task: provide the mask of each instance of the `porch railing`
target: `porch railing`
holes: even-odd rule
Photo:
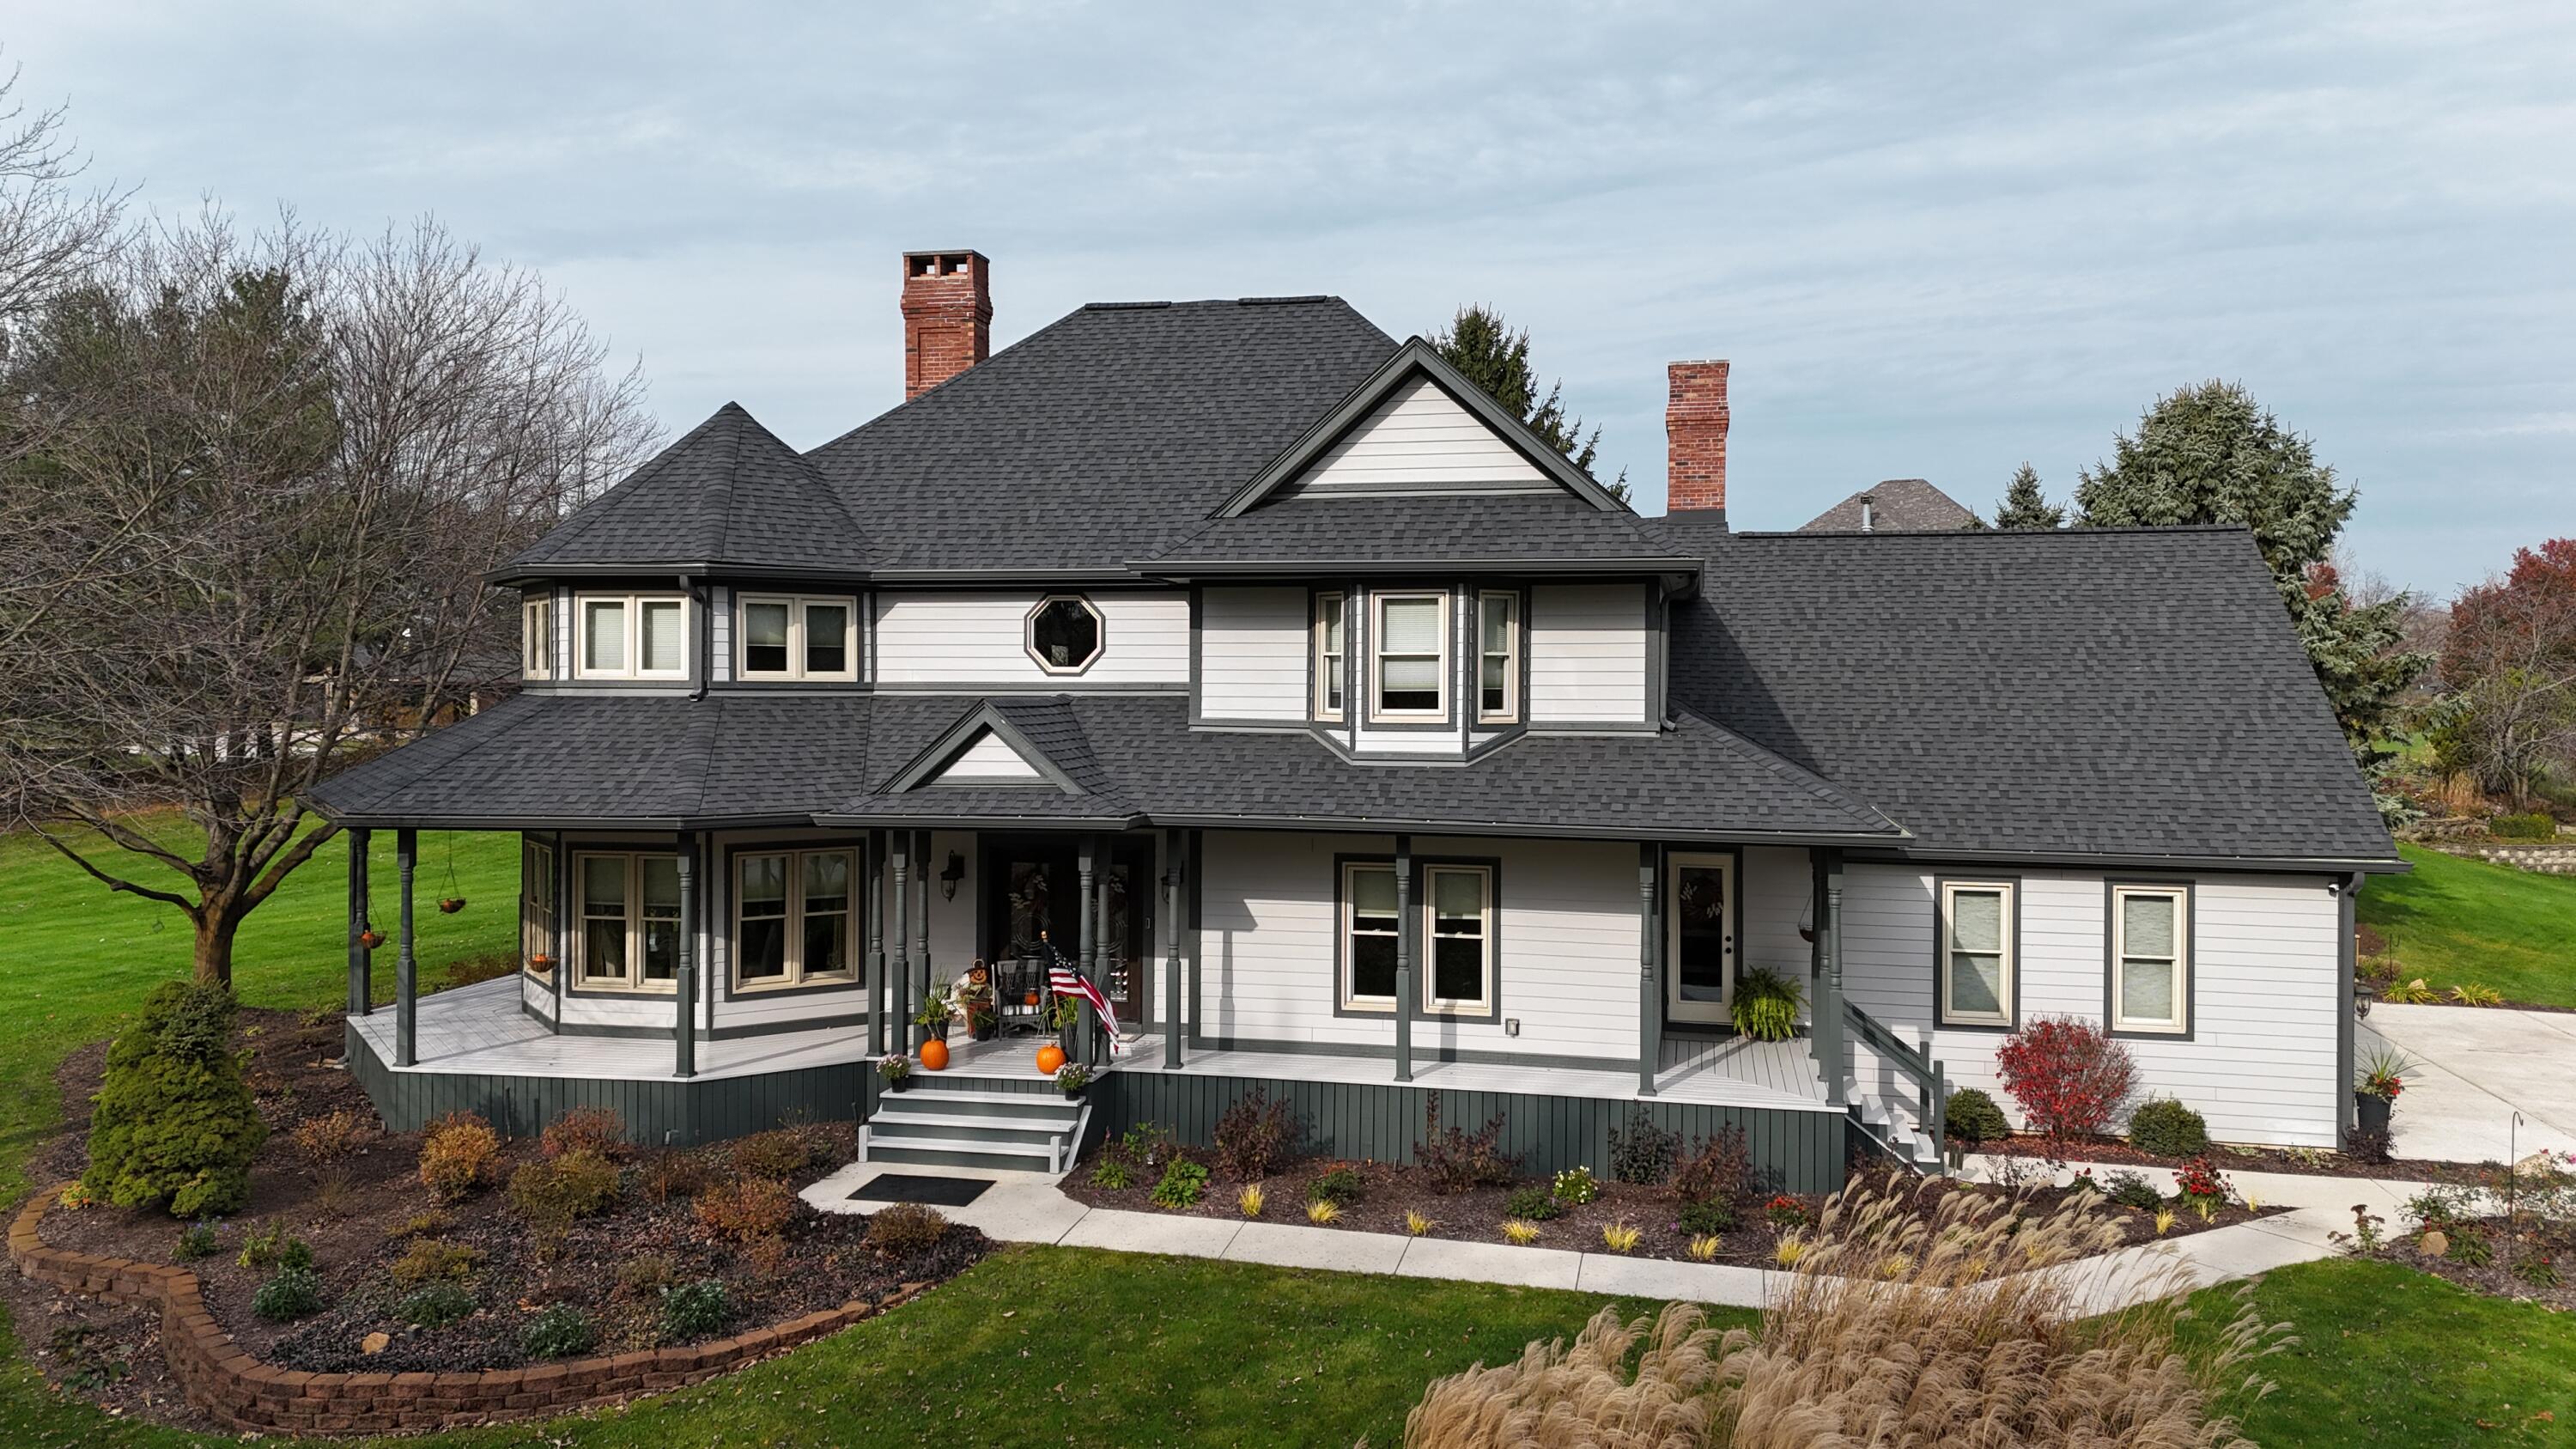
[[[1857,1041],[1888,1062],[1915,1087],[1916,1124],[1932,1146],[1936,1171],[1946,1149],[1946,1113],[1952,1089],[1942,1063],[1930,1056],[1928,1046],[1913,1046],[1846,997],[1839,1001],[1842,1023]]]

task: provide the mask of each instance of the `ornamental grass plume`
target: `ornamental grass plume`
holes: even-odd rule
[[[1407,1418],[1404,1444],[1426,1449],[1588,1449],[1592,1446],[1653,1446],[1674,1449],[1724,1442],[1711,1438],[1724,1353],[1741,1346],[1742,1329],[1720,1337],[1696,1306],[1674,1302],[1650,1324],[1643,1317],[1623,1323],[1614,1308],[1604,1308],[1587,1323],[1570,1346],[1562,1340],[1530,1343],[1516,1363],[1488,1369],[1480,1363],[1463,1373],[1436,1380]],[[1632,1352],[1638,1356],[1633,1374],[1625,1370]]]

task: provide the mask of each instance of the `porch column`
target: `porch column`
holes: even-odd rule
[[[353,1017],[367,1015],[371,1008],[371,954],[362,937],[367,925],[370,831],[362,826],[347,830],[349,852],[347,946],[348,996],[347,1013]]]
[[[416,972],[414,890],[417,855],[417,832],[409,827],[397,831],[397,854],[399,889],[399,912],[396,995],[396,1066],[407,1067],[416,1064]]]
[[[1097,873],[1098,837],[1085,833],[1078,846],[1079,917],[1077,939],[1078,969],[1084,981],[1096,985],[1098,978],[1095,965],[1098,942],[1098,901],[1094,892]],[[1067,1049],[1070,1059],[1088,1064],[1093,1060],[1092,1041],[1098,1029],[1096,1013],[1086,1026],[1079,1015],[1071,1031],[1074,1037]]]
[[[915,831],[912,854],[914,887],[919,896],[919,908],[914,924],[918,975],[917,1000],[927,1003],[933,978],[933,965],[929,943],[929,919],[933,880],[930,830]]]
[[[1663,988],[1659,970],[1662,938],[1657,907],[1657,896],[1661,873],[1660,850],[1654,843],[1641,843],[1639,861],[1640,911],[1639,1093],[1642,1098],[1656,1096],[1656,1078],[1659,1066],[1663,999]]]
[[[899,1040],[909,1054],[917,1051],[923,1039],[921,1030],[909,1020],[914,1013],[910,1001],[910,958],[908,946],[908,873],[910,858],[910,832],[896,831],[890,834],[892,852],[889,863],[891,898],[892,975],[895,983],[890,1014]]]
[[[1843,1018],[1844,968],[1841,929],[1841,912],[1844,886],[1840,860],[1837,855],[1829,863],[1826,884],[1826,912],[1823,924],[1828,941],[1825,956],[1826,979],[1834,1005],[1832,1051],[1828,1064],[1830,1075],[1828,1102],[1837,1105],[1845,1104],[1846,1064],[1848,1060]]]
[[[887,1043],[883,931],[885,861],[883,832],[869,831],[865,843],[865,899],[868,933],[864,968],[870,1055],[884,1055]]]
[[[696,952],[697,910],[695,898],[694,863],[696,840],[693,832],[679,832],[676,865],[679,915],[679,933],[675,980],[676,1020],[674,1076],[685,1079],[696,1076]]]
[[[1413,1079],[1411,1056],[1411,1029],[1413,1013],[1413,947],[1416,931],[1411,889],[1412,867],[1409,836],[1396,836],[1394,866],[1398,927],[1396,943],[1394,1042],[1394,1080],[1407,1083]]]
[[[574,910],[574,879],[570,846],[563,834],[558,831],[553,856],[556,876],[551,979],[554,992],[553,1021],[549,1030],[554,1035],[562,1031],[563,1004],[567,999],[571,976],[569,960],[573,943],[571,922]]]
[[[1836,990],[1835,953],[1829,895],[1830,851],[1811,847],[1810,925],[1812,993],[1811,1049],[1829,1106],[1844,1106],[1841,1039],[1842,1009]]]
[[[1183,913],[1183,832],[1176,829],[1165,831],[1165,916],[1168,945],[1164,976],[1164,1066],[1177,1072],[1183,1065],[1183,1013],[1182,938],[1186,924]]]

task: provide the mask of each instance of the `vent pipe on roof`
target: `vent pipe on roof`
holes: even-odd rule
[[[989,358],[992,309],[989,285],[990,261],[980,253],[969,251],[912,251],[904,254],[904,279],[900,306],[904,321],[905,397],[907,401]]]
[[[1865,533],[1874,532],[1874,495],[1864,493],[1860,499],[1860,512],[1859,531]]]

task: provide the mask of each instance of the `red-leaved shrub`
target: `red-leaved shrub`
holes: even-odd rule
[[[2004,1038],[1995,1053],[2002,1084],[2019,1105],[2028,1126],[2055,1141],[2105,1133],[2136,1087],[2136,1069],[2127,1048],[2089,1021],[2073,1017],[2041,1017]]]

